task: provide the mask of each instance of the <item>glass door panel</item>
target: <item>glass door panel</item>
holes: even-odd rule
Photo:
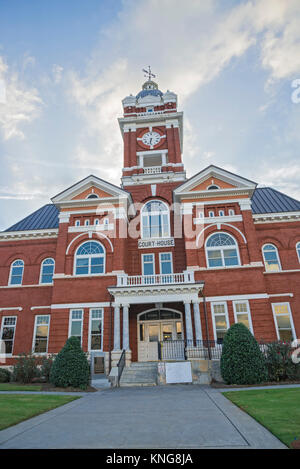
[[[158,342],[159,340],[159,328],[158,324],[152,324],[154,325],[149,324],[148,329],[149,338],[149,342]]]
[[[173,325],[171,324],[161,324],[161,339],[164,341],[172,340],[173,330]]]

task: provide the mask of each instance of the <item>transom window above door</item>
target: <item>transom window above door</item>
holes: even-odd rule
[[[96,241],[88,241],[81,245],[77,250],[75,257],[75,275],[87,275],[100,274],[105,272],[105,252],[104,248],[100,242]]]
[[[145,204],[141,211],[141,232],[142,238],[153,238],[170,237],[169,208],[165,203],[155,200],[157,201],[151,201]]]
[[[206,243],[206,247],[207,263],[208,267],[220,267],[235,266],[240,265],[239,255],[238,250],[237,243],[233,237],[226,233],[214,233],[207,239]]]

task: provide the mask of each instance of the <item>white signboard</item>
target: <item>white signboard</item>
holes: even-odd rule
[[[155,239],[151,240],[151,239],[146,240],[142,240],[142,239],[138,241],[138,248],[141,249],[150,248],[169,247],[175,246],[174,238],[166,238],[162,239]]]
[[[192,378],[191,363],[187,361],[185,362],[179,362],[171,363],[167,362],[166,365],[166,383],[192,383]]]

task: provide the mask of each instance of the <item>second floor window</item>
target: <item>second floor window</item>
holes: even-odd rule
[[[296,250],[298,255],[299,264],[300,262],[300,242],[298,242],[296,246]]]
[[[170,253],[161,253],[159,254],[160,260],[160,273],[163,274],[170,274],[173,272],[172,259],[172,253],[168,252]]]
[[[222,267],[235,266],[240,265],[237,243],[233,237],[226,233],[215,233],[210,236],[206,241],[206,245],[207,263],[208,267]]]
[[[88,241],[81,245],[78,249],[75,256],[75,275],[86,275],[99,274],[104,273],[105,269],[105,252],[104,248],[100,242],[94,241]]]
[[[275,271],[280,271],[281,267],[278,253],[277,249],[274,245],[270,244],[265,244],[262,249],[265,266],[266,271],[268,272]]]
[[[143,275],[154,275],[155,273],[154,254],[144,254],[143,253],[142,258]]]
[[[169,237],[170,235],[169,211],[168,206],[164,203],[160,201],[150,201],[143,206],[141,213],[141,230],[142,238],[154,238]]]
[[[46,258],[42,263],[41,268],[41,272],[40,283],[52,283],[53,276],[54,272],[54,268],[55,264],[54,260],[51,258]]]
[[[23,260],[17,260],[12,263],[11,268],[9,284],[12,285],[21,285],[22,283],[24,267],[24,263]]]

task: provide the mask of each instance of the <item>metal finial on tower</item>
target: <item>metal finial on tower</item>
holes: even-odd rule
[[[148,69],[149,70],[143,69],[142,70],[145,74],[144,76],[148,78],[149,82],[151,79],[151,78],[155,78],[157,76],[151,72],[151,69],[149,64]]]

